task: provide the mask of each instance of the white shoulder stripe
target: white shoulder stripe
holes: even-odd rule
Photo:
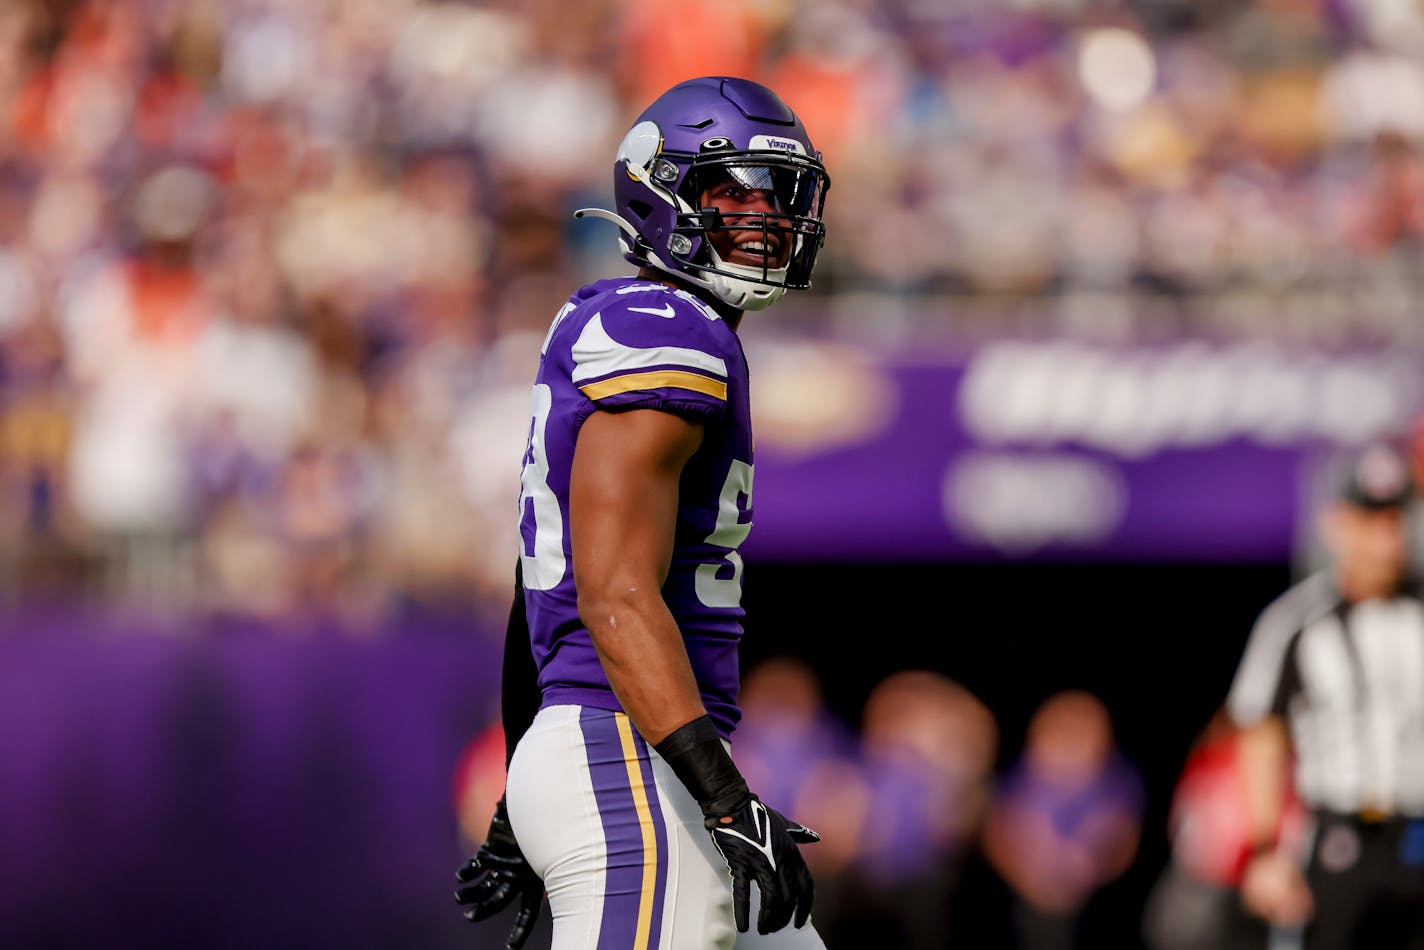
[[[602,326],[601,314],[596,314],[586,325],[571,350],[575,363],[572,379],[575,383],[609,374],[662,366],[677,366],[714,374],[725,380],[728,373],[725,361],[701,350],[670,346],[643,348],[628,346],[613,340]]]
[[[1251,632],[1227,699],[1227,713],[1239,726],[1250,726],[1268,713],[1280,681],[1290,644],[1305,627],[1330,611],[1335,601],[1332,582],[1324,572],[1313,575],[1289,589],[1264,610]]]

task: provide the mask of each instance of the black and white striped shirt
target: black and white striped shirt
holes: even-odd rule
[[[1293,586],[1263,611],[1250,635],[1227,700],[1227,712],[1238,725],[1251,726],[1269,714],[1281,715],[1288,725],[1294,747],[1297,791],[1308,806],[1343,813],[1371,810],[1424,817],[1424,602],[1410,593],[1353,604],[1343,599],[1329,574],[1322,571]]]

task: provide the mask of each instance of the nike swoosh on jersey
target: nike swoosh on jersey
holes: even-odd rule
[[[675,316],[676,312],[670,304],[665,304],[660,308],[631,307],[626,308],[630,311],[654,315],[669,319]]]

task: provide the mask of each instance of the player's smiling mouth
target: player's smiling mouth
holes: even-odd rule
[[[777,236],[768,234],[768,241],[758,237],[738,241],[734,246],[729,257],[729,263],[744,264],[760,267],[765,265],[778,266],[781,252],[781,242]]]

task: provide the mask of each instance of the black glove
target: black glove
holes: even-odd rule
[[[543,883],[526,861],[509,823],[505,801],[502,797],[497,804],[486,840],[475,856],[457,871],[457,880],[464,884],[455,892],[456,902],[467,907],[463,915],[472,922],[482,921],[500,912],[516,898],[520,898],[520,908],[508,937],[507,950],[519,950],[527,939],[539,915],[544,897]]]
[[[810,914],[814,895],[813,881],[797,846],[820,841],[819,835],[762,804],[751,792],[723,746],[712,721],[705,715],[673,731],[654,748],[698,801],[714,844],[731,870],[737,931],[749,931],[750,882],[756,880],[760,894],[757,932],[764,935],[781,929],[794,918],[796,928],[804,926]]]
[[[813,880],[797,845],[818,842],[821,837],[809,828],[793,822],[751,795],[746,804],[731,815],[730,820],[707,817],[705,822],[715,844],[732,873],[736,929],[745,933],[749,928],[749,883],[756,880],[760,896],[757,932],[764,935],[784,928],[794,918],[794,927],[801,928],[809,918],[814,898]]]

